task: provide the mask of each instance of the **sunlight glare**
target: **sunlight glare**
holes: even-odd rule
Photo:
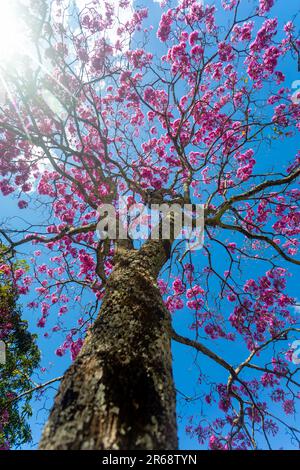
[[[13,61],[17,56],[18,54],[23,52],[26,41],[26,31],[24,21],[20,17],[17,6],[17,0],[6,0],[0,2],[0,60],[1,64]]]

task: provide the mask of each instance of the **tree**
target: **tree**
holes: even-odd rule
[[[8,263],[0,262],[0,340],[5,346],[5,360],[0,365],[0,449],[2,450],[20,446],[31,440],[31,433],[27,421],[28,417],[31,415],[30,394],[26,392],[32,387],[30,377],[32,373],[39,363],[39,352],[33,335],[29,333],[27,323],[21,319],[21,311],[17,304],[18,295],[15,285],[15,277],[19,276],[23,270],[24,266],[12,266]]]
[[[64,376],[40,444],[40,449],[177,449],[176,404],[172,368],[171,339],[191,348],[222,371],[216,382],[199,373],[204,389],[199,410],[218,402],[218,415],[208,422],[204,413],[195,417],[186,431],[213,449],[272,447],[272,437],[285,427],[299,445],[299,430],[281,414],[294,415],[299,397],[299,381],[292,341],[299,334],[296,301],[287,291],[287,277],[300,263],[297,257],[299,226],[299,152],[295,151],[278,161],[264,159],[266,149],[273,149],[299,133],[300,106],[297,94],[287,86],[282,68],[290,58],[299,63],[300,43],[293,20],[282,26],[270,15],[274,0],[261,0],[242,5],[239,0],[217,1],[217,6],[195,0],[164,3],[156,38],[152,35],[146,8],[132,8],[131,0],[78,2],[33,2],[24,14],[35,48],[20,67],[1,66],[7,97],[0,110],[2,195],[17,194],[19,209],[42,206],[46,221],[24,224],[19,229],[2,226],[0,233],[8,247],[4,253],[16,256],[23,247],[39,247],[31,256],[32,276],[19,285],[22,295],[35,288],[38,298],[28,305],[42,312],[37,325],[45,329],[51,315],[59,315],[54,332],[62,328],[64,315],[93,293],[97,301],[88,303],[56,352],[59,357],[69,350],[74,361]],[[201,252],[177,238],[172,215],[170,238],[149,239],[140,244],[130,238],[106,240],[97,238],[98,211],[110,204],[115,210],[118,222],[124,222],[121,202],[125,200],[127,205],[159,203],[204,205],[205,239]],[[172,313],[183,308],[190,313],[190,336],[179,335],[172,325]],[[235,350],[234,356],[217,354],[213,344],[218,341]],[[226,263],[225,272],[220,272],[220,258]]]

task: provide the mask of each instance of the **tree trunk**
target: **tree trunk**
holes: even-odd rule
[[[139,250],[124,250],[117,255],[114,269],[109,279],[99,316],[87,337],[80,353],[65,375],[63,379],[40,443],[40,449],[88,449],[92,450],[111,449],[123,450],[142,449],[147,450],[156,449],[173,450],[177,449],[176,405],[175,392],[172,373],[172,365],[170,331],[170,316],[164,305],[156,283],[157,276],[168,257],[162,243],[157,241],[149,241]]]

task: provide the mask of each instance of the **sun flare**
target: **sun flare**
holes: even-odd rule
[[[0,8],[0,62],[4,63],[11,62],[21,53],[23,52],[27,42],[25,24],[21,17],[18,2],[17,0],[1,1]]]

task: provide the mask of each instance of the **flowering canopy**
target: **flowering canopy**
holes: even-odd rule
[[[194,202],[205,204],[205,245],[201,252],[186,251],[183,242],[175,244],[168,264],[169,276],[163,274],[158,284],[171,314],[184,308],[190,315],[189,323],[195,339],[191,340],[174,333],[174,340],[193,347],[214,361],[228,374],[217,383],[211,381],[204,394],[203,405],[208,408],[218,402],[218,411],[210,421],[196,415],[187,428],[187,432],[213,449],[256,448],[255,430],[263,431],[264,447],[284,424],[299,443],[299,433],[279,413],[294,414],[299,397],[297,371],[291,360],[290,344],[293,333],[297,333],[296,300],[287,292],[288,266],[300,265],[298,250],[300,192],[296,183],[300,172],[300,150],[296,150],[281,162],[265,159],[266,143],[273,146],[300,133],[300,101],[292,99],[292,91],[287,87],[281,64],[300,55],[300,43],[293,22],[288,22],[282,31],[272,13],[273,0],[254,1],[245,12],[239,0],[213,2],[218,6],[195,0],[161,2],[162,14],[155,38],[150,27],[147,8],[133,9],[131,0],[115,2],[93,0],[81,9],[72,3],[54,0],[50,11],[43,2],[31,9],[37,51],[20,70],[15,67],[0,73],[6,84],[6,99],[0,110],[1,153],[0,190],[4,196],[15,195],[22,210],[41,204],[46,215],[44,224],[28,224],[21,230],[8,231],[4,226],[0,232],[8,246],[3,252],[16,255],[22,246],[33,246],[30,256],[32,272],[26,275],[21,268],[16,274],[18,293],[25,296],[34,289],[37,297],[27,306],[39,313],[37,324],[50,337],[63,328],[66,316],[72,316],[72,301],[83,304],[89,290],[94,294],[96,303],[86,305],[56,352],[61,357],[69,349],[73,360],[79,352],[85,335],[105,291],[105,282],[113,267],[114,242],[105,251],[96,236],[97,208],[106,202],[117,206],[120,195],[127,198],[128,203],[149,201],[149,194],[157,194],[161,201],[181,203]],[[236,346],[240,357],[231,363],[213,352],[213,342],[217,340]],[[255,264],[260,275],[248,278],[240,272]],[[220,272],[217,256],[226,259],[226,272]],[[153,52],[155,40],[164,52],[157,58]],[[57,322],[49,331],[48,324],[55,315]],[[198,341],[201,336],[212,349]],[[199,373],[205,389],[204,373]]]

